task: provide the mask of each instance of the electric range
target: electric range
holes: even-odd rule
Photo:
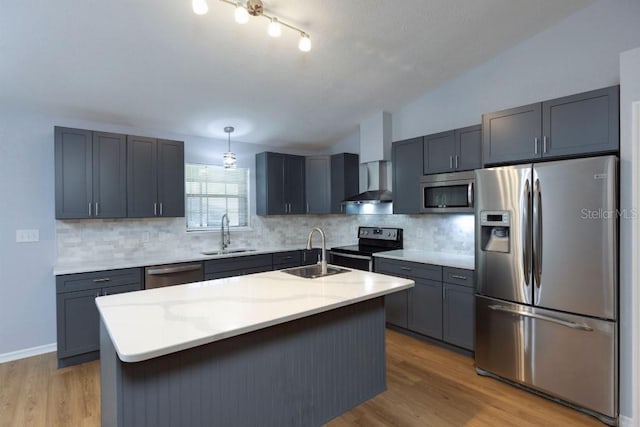
[[[403,229],[399,228],[379,227],[359,227],[358,232],[358,245],[353,245],[330,248],[330,263],[334,265],[366,271],[373,271],[374,253],[399,249],[403,249]]]

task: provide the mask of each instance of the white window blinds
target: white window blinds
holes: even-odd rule
[[[221,166],[194,164],[186,164],[186,210],[187,230],[201,230],[215,228],[220,228],[222,215],[227,212],[231,227],[239,227],[248,226],[249,210],[248,196],[249,176],[249,169],[238,168],[234,169],[225,169]]]

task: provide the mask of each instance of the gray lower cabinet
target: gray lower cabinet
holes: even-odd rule
[[[273,254],[258,254],[256,255],[251,255],[228,258],[223,258],[204,261],[204,276],[205,280],[210,280],[250,274],[273,270]]]
[[[99,315],[94,299],[99,296],[140,290],[143,288],[142,269],[138,268],[127,269],[56,276],[56,294],[58,366],[64,367],[97,359],[99,355]]]
[[[321,249],[317,248],[313,248],[310,250],[303,249],[301,252],[302,261],[301,259],[301,265],[310,265],[318,263],[321,258]]]
[[[443,303],[442,307],[443,323],[443,340],[450,343],[470,350],[474,349],[475,302],[474,295],[474,289],[468,287],[444,283],[442,290]]]
[[[385,297],[385,307],[387,323],[469,350],[474,350],[475,311],[474,300],[475,278],[474,271],[470,270],[382,258],[378,257],[375,263],[376,272],[415,280],[415,286],[407,291],[394,293]]]
[[[55,209],[56,219],[111,218],[126,217],[126,135],[70,128],[54,127],[55,183]]]
[[[295,250],[293,251],[279,252],[273,253],[273,270],[279,270],[288,268],[299,267],[302,263],[302,251]]]
[[[256,214],[263,215],[304,214],[306,210],[305,195],[305,157],[299,156],[270,152],[256,153]]]
[[[408,318],[407,329],[411,330],[436,339],[443,339],[443,334],[442,328],[443,322],[442,290],[443,292],[442,282],[417,278],[413,278],[415,281],[415,286],[408,291]]]
[[[423,137],[408,140],[395,142],[392,145],[392,153],[393,175],[392,185],[393,197],[393,214],[416,214],[420,213],[420,179],[423,174]]]
[[[615,152],[619,150],[619,85],[605,88],[483,115],[483,165],[530,161]]]
[[[152,138],[136,136],[127,136],[127,217],[184,217],[185,184],[184,177],[184,143],[180,141],[163,140]]]

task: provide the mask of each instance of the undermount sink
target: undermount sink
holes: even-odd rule
[[[298,267],[282,270],[282,272],[297,276],[303,278],[311,279],[333,275],[343,273],[351,271],[350,270],[333,266],[327,266],[327,272],[324,274],[322,274],[322,266],[319,264],[315,264],[313,265]]]
[[[254,249],[248,249],[244,248],[246,249],[229,249],[221,250],[209,251],[205,251],[201,252],[201,254],[206,255],[216,255],[235,254],[248,252],[252,252],[256,250]]]

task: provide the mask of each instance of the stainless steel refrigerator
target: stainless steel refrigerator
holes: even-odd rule
[[[477,273],[475,361],[478,373],[493,375],[543,393],[592,414],[606,423],[615,425],[618,413],[618,162],[615,156],[596,157],[476,170],[476,261]]]

